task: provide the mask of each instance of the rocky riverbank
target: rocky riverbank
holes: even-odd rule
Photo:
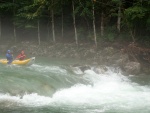
[[[59,58],[73,58],[77,59],[86,60],[89,64],[90,65],[98,65],[96,66],[103,65],[107,65],[112,66],[119,67],[125,72],[128,74],[135,74],[137,75],[143,73],[150,74],[150,64],[146,64],[146,66],[143,64],[137,61],[134,61],[130,60],[128,54],[122,52],[123,45],[122,47],[122,45],[110,44],[104,44],[97,48],[92,44],[86,43],[77,45],[73,43],[52,43],[42,42],[41,45],[38,45],[38,44],[34,42],[25,41],[18,44],[13,44],[9,42],[0,45],[0,52],[1,54],[5,54],[8,48],[12,50],[14,54],[18,54],[21,50],[25,50],[26,54],[29,56],[43,56]]]

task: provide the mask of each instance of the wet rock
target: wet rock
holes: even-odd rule
[[[89,65],[85,65],[75,64],[73,65],[70,66],[70,67],[73,72],[77,74],[82,74],[87,70],[91,70],[91,67]]]
[[[42,56],[60,58],[73,58],[82,60],[86,61],[90,65],[93,63],[91,62],[95,62],[99,65],[112,65],[116,64],[116,66],[118,66],[127,71],[132,74],[132,72],[131,70],[136,70],[132,68],[137,67],[135,66],[130,69],[129,70],[130,65],[126,63],[131,61],[131,59],[129,59],[127,54],[124,53],[124,54],[120,52],[122,50],[112,47],[109,43],[104,46],[100,45],[98,48],[92,47],[94,46],[90,43],[87,43],[79,44],[77,48],[77,45],[74,43],[61,43],[45,42],[41,42],[40,46],[36,41],[22,41],[24,42],[14,44],[14,46],[12,42],[8,42],[0,45],[0,54],[1,54],[5,55],[7,50],[12,48],[14,50],[14,54],[18,54],[18,51],[19,53],[21,49],[24,49],[26,53],[27,56]],[[91,68],[90,66],[82,66],[80,65],[76,68],[78,68],[82,71],[84,71]],[[101,73],[102,70],[98,68],[95,68],[96,73]],[[141,70],[144,72],[149,73],[149,69],[145,68]],[[133,72],[133,73],[139,73],[137,72]],[[143,66],[144,65],[140,66],[143,67]]]
[[[108,69],[107,70],[106,66],[100,65],[102,66],[97,66],[92,69],[95,73],[100,74],[101,74],[105,73]]]
[[[129,63],[129,59],[127,54],[123,54],[125,55],[121,55],[121,57],[117,57],[120,59],[116,60],[115,64],[116,63],[119,67],[123,68],[128,61]]]
[[[141,70],[142,70],[143,73],[149,74],[150,72],[150,64],[146,64],[148,65],[143,65]]]
[[[141,67],[140,63],[136,62],[130,62],[126,63],[126,65],[124,66],[124,70],[129,74],[139,74],[140,72]]]
[[[86,65],[82,66],[79,67],[82,72],[84,72],[86,70],[90,70],[92,68],[90,66]]]
[[[113,47],[106,47],[105,49],[104,47],[103,53],[107,54],[108,55],[113,55],[115,50],[114,49]]]

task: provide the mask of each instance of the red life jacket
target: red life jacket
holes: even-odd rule
[[[22,60],[24,60],[26,56],[23,54],[19,54],[17,57],[17,59]]]

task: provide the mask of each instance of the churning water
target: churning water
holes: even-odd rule
[[[69,65],[79,62],[78,61],[64,60],[40,58],[36,58],[35,64],[28,66],[20,67],[22,66],[13,66],[9,67],[5,65],[0,64],[0,113],[150,113],[150,78],[148,75],[136,76],[131,75],[127,76],[122,75],[119,71],[115,72],[113,67],[107,67],[108,69],[105,73],[97,74],[91,70],[87,70],[81,73],[81,70],[77,70],[73,72]]]

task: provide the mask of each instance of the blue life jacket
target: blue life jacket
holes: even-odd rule
[[[13,58],[13,56],[11,54],[7,53],[6,56],[7,60],[12,60]]]

